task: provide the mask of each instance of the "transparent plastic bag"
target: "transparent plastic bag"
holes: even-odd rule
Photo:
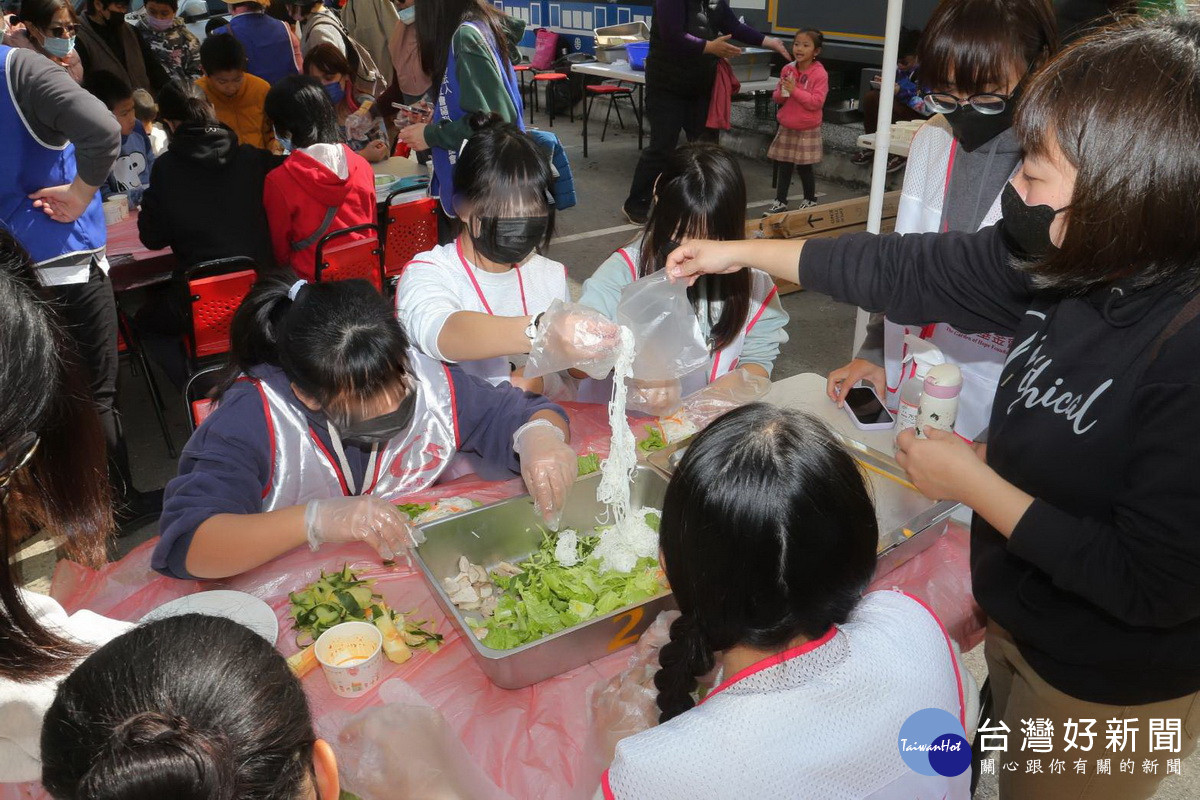
[[[629,284],[623,289],[616,313],[617,324],[631,328],[636,346],[632,375],[635,379],[645,381],[663,381],[681,378],[705,366],[709,359],[709,352],[701,332],[699,321],[687,296],[687,285],[671,282],[663,270]]]
[[[768,378],[751,374],[743,369],[736,369],[683,399],[679,409],[672,414],[660,416],[656,422],[666,444],[673,443],[702,430],[723,414],[760,399],[770,390],[771,383]]]
[[[620,338],[617,326],[599,311],[577,303],[566,303],[556,298],[542,316],[524,371],[525,378],[533,378],[568,369],[579,369],[595,379],[603,379],[614,367]]]
[[[395,798],[421,798],[425,800],[511,800],[511,796],[496,786],[467,750],[440,712],[422,699],[415,689],[397,678],[385,683],[388,695],[386,705],[368,708],[348,719],[337,738],[339,770],[345,789],[365,800],[391,800]]]

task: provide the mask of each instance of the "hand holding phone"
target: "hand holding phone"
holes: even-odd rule
[[[427,123],[430,119],[432,110],[428,105],[414,106],[401,103],[392,103],[393,107],[403,114],[409,124]]]
[[[885,430],[894,427],[895,420],[873,389],[865,386],[858,386],[850,389],[846,394],[844,408],[856,426],[863,430]]]

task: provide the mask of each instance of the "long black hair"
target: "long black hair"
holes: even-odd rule
[[[265,99],[264,114],[273,121],[276,130],[291,139],[296,148],[307,147],[317,143],[337,144],[342,141],[335,109],[318,79],[305,75],[288,75],[272,85]]]
[[[672,244],[687,238],[735,240],[744,238],[746,199],[746,186],[739,166],[731,154],[723,148],[709,143],[692,143],[676,149],[668,156],[665,167],[655,185],[654,200],[641,241],[638,275],[644,277],[663,268]],[[703,285],[709,303],[722,302],[722,314],[711,326],[715,349],[722,348],[735,338],[748,317],[752,274],[746,269],[732,274],[705,276],[688,289],[688,296],[697,312],[707,314],[709,309],[699,307],[700,289]]]
[[[497,53],[503,66],[510,63],[508,51],[508,35],[503,24],[503,14],[484,0],[415,0],[415,21],[419,51],[423,71],[431,76],[435,90],[439,87],[444,76],[454,33],[460,25],[466,22],[478,23],[491,33]]]
[[[548,157],[533,138],[495,113],[474,112],[468,120],[473,132],[459,156],[454,173],[454,206],[459,219],[470,210],[477,216],[531,216],[548,215],[548,226],[537,252],[545,253],[554,235],[555,211],[551,193],[553,179]]]
[[[192,82],[176,78],[171,80],[159,91],[157,99],[159,119],[179,124],[191,123],[216,124],[217,120],[214,109],[204,92]]]
[[[235,313],[231,328],[231,371],[218,393],[226,391],[238,375],[264,364],[280,367],[297,387],[318,401],[330,413],[340,413],[347,403],[372,398],[383,392],[394,391],[411,371],[407,353],[410,343],[389,302],[366,280],[350,280],[303,284],[293,300],[288,297],[295,278],[274,276],[259,280]]]
[[[147,623],[123,634],[94,652],[62,683],[42,725],[42,783],[54,798],[77,800],[170,798],[174,800],[292,800],[301,796],[314,773],[312,755],[316,739],[303,687],[274,647],[242,625],[227,619],[194,614]]]
[[[878,533],[872,500],[856,463],[823,424],[808,415],[764,404],[751,404],[721,417],[694,440],[667,488],[659,538],[665,571],[682,615],[671,626],[671,641],[660,651],[660,668],[655,677],[661,721],[667,721],[692,707],[696,678],[712,670],[716,653],[740,645],[769,650],[782,648],[800,635],[816,639],[848,618],[874,572]]]
[[[32,265],[27,254],[9,233],[0,228],[0,454],[14,453],[18,442],[31,432],[41,440],[28,466],[10,476],[11,493],[0,514],[0,677],[19,682],[34,682],[68,671],[86,651],[82,647],[39,625],[22,603],[12,557],[19,542],[43,527],[64,538],[67,550],[77,559],[93,564],[103,563],[105,539],[114,529],[103,432],[94,405],[90,401],[76,361],[52,313],[35,295]]]
[[[1133,22],[1104,30],[1082,39],[1036,74],[1017,113],[1014,130],[1028,157],[1048,158],[1056,148],[1077,171],[1068,209],[1066,230],[1062,244],[1040,263],[1022,265],[1042,288],[1081,293],[1120,278],[1130,278],[1138,288],[1171,281],[1188,291],[1200,288],[1200,147],[1200,24],[1195,19],[1165,15],[1152,22]],[[1145,68],[1120,70],[1133,63]]]

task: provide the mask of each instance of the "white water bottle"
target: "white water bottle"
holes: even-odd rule
[[[916,422],[916,434],[918,438],[927,438],[927,429],[934,428],[953,433],[957,413],[960,393],[962,386],[962,376],[960,368],[953,364],[941,364],[931,368],[925,379]]]
[[[908,333],[905,337],[907,353],[901,367],[903,381],[901,386],[895,431],[897,435],[903,430],[916,427],[919,406],[926,377],[932,368],[945,362],[945,357],[939,348],[925,340]]]

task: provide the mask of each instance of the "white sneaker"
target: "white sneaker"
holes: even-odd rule
[[[798,203],[797,208],[800,209],[814,207],[818,204],[815,200],[803,199]]]
[[[787,211],[789,207],[785,202],[774,201],[762,215],[764,217]]]

